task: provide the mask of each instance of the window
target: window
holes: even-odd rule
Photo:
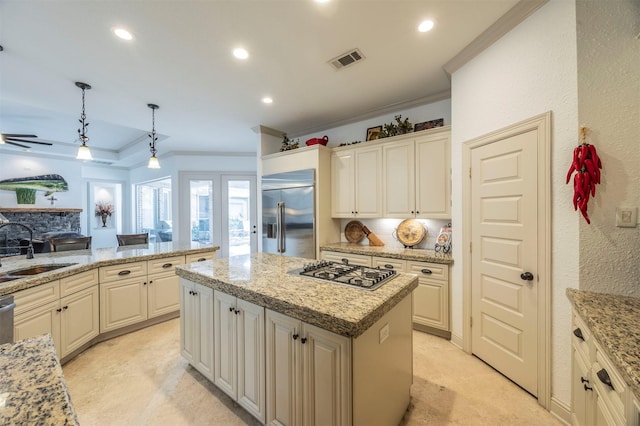
[[[150,241],[158,242],[167,241],[172,241],[172,230],[171,179],[167,178],[161,180],[153,181],[135,185],[136,219],[136,232],[141,233],[148,232],[150,237]]]

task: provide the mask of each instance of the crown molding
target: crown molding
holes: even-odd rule
[[[550,0],[521,0],[506,13],[443,66],[443,68],[450,79],[452,74],[494,43],[503,36],[548,2]]]

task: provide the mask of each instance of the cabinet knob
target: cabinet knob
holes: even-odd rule
[[[416,211],[416,214],[420,214],[420,212],[418,211]]]
[[[522,280],[531,281],[534,279],[534,275],[530,272],[525,272],[520,275],[520,276]]]
[[[237,309],[234,309],[234,312],[237,316],[241,311]]]
[[[57,312],[61,312],[62,310],[62,308],[60,308],[56,309]]]
[[[195,296],[199,295],[197,294],[199,293],[194,291],[193,294]]]
[[[586,384],[584,384],[584,390],[587,391],[592,391],[593,389],[594,388],[590,387]]]
[[[150,279],[149,284],[152,284],[154,282],[151,280]]]
[[[411,211],[411,214],[414,214],[414,211]]]
[[[146,286],[147,284],[147,282],[143,282],[143,285]]]
[[[307,338],[305,337],[303,338],[301,338],[301,343],[304,344],[307,342]]]
[[[292,340],[297,340],[299,336],[297,333],[294,333],[292,337],[294,339]]]
[[[233,307],[229,307],[229,312],[233,312],[234,310],[234,308]]]
[[[66,310],[68,309],[68,306],[65,306],[61,309]]]

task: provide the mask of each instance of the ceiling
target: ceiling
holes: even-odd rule
[[[255,153],[258,137],[253,129],[259,124],[283,131],[294,137],[325,129],[374,111],[447,96],[451,82],[442,67],[516,4],[518,0],[332,0],[323,4],[308,0],[166,0],[120,1],[0,0],[0,100],[0,133],[31,133],[54,146],[35,146],[29,151],[53,156],[76,157],[82,92],[74,83],[79,80],[93,86],[86,93],[87,134],[94,159],[125,168],[143,164],[149,156],[148,134],[151,129],[151,111],[146,105],[153,102],[161,107],[156,111],[159,158],[177,152]],[[328,63],[331,59],[357,47],[366,59],[337,71]],[[129,42],[114,37],[112,28],[123,26],[135,35]],[[417,25],[424,19],[435,20],[435,29],[426,33],[417,32]],[[231,54],[235,47],[245,47],[251,56],[243,62]],[[0,152],[22,152],[21,148],[0,144]],[[260,101],[266,95],[275,101],[267,106]]]

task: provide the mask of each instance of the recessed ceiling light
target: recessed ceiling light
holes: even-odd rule
[[[237,48],[233,50],[233,54],[236,58],[241,59],[247,59],[249,55],[249,54],[245,49],[241,48]]]
[[[130,32],[123,28],[117,28],[113,29],[114,34],[121,39],[129,41],[133,39],[133,35]]]
[[[273,103],[273,99],[270,97],[263,97],[262,100],[262,102],[266,104],[270,104]]]
[[[422,32],[427,32],[431,30],[434,26],[434,22],[431,20],[426,20],[422,22],[421,22],[418,28],[419,31]]]

